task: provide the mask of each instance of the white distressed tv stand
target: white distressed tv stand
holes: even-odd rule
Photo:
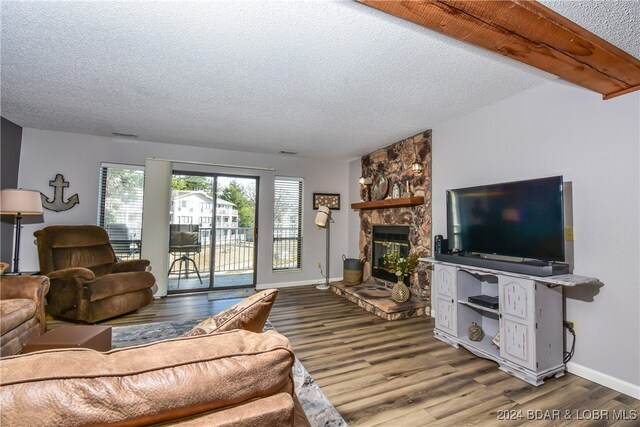
[[[434,334],[436,338],[455,347],[463,346],[477,356],[497,361],[500,369],[536,386],[541,385],[545,378],[552,376],[559,377],[564,375],[565,366],[563,362],[563,317],[562,286],[575,286],[599,283],[597,279],[568,274],[556,276],[541,277],[439,261],[432,258],[421,258],[420,260],[434,265],[432,277],[432,303],[435,310],[435,323]],[[493,309],[469,302],[468,296],[487,295],[499,298],[499,309]],[[481,341],[471,341],[468,336],[468,328],[474,322],[481,326],[484,336]],[[500,332],[499,348],[491,341]]]

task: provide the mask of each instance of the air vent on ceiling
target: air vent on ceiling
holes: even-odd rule
[[[297,155],[298,153],[296,152],[284,150],[279,151],[280,154],[289,155]]]
[[[112,132],[112,134],[114,137],[133,138],[139,138],[138,135],[134,134],[125,133],[117,132]]]

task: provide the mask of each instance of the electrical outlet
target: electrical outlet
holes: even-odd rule
[[[322,263],[321,265],[321,261],[318,261],[317,264],[317,268],[320,269],[321,269]]]
[[[574,321],[570,321],[564,320],[563,323],[564,328],[569,329],[573,329],[574,332],[577,336],[577,323]]]
[[[574,241],[574,232],[573,227],[565,227],[565,240],[568,241]]]

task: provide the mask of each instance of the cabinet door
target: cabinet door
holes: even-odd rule
[[[532,280],[500,276],[499,280],[500,328],[500,355],[504,358],[525,367],[535,369],[535,350],[534,346],[535,332],[534,297],[534,284]]]
[[[440,330],[448,333],[457,337],[457,302],[456,275],[457,271],[455,267],[439,265],[435,265],[434,283],[435,287],[436,303],[436,312],[435,327]]]

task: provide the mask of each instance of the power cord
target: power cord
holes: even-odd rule
[[[565,364],[571,360],[574,355],[575,351],[576,335],[573,326],[569,326],[565,325],[565,327],[573,337],[571,347],[572,348],[568,351],[564,351],[564,356],[563,363],[566,363]]]
[[[314,286],[321,286],[326,284],[326,275],[324,273],[321,265],[318,262],[318,267],[320,271],[320,274],[325,280],[324,280],[321,282],[315,284]]]
[[[326,275],[325,275],[321,266],[317,267],[319,268],[321,276],[326,279]]]

